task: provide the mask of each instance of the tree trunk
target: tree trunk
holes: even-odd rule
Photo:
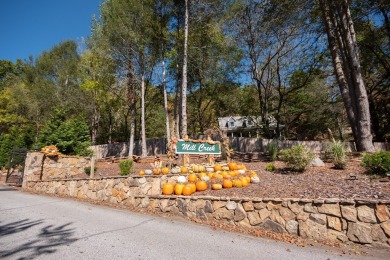
[[[166,75],[164,58],[163,56],[162,65],[162,81],[164,100],[164,107],[166,123],[166,133],[167,141],[169,142],[171,138],[170,135],[170,128],[169,119],[168,102],[168,98],[166,86]]]
[[[142,146],[142,151],[141,153],[142,157],[146,157],[147,155],[146,139],[145,122],[145,82],[144,75],[142,75],[141,78],[141,137],[142,143],[141,148]]]
[[[95,104],[93,111],[92,122],[92,132],[91,137],[92,145],[96,145],[97,141],[97,137],[99,125],[99,122],[100,116],[97,108]]]
[[[130,129],[129,146],[128,157],[130,158],[133,156],[134,144],[135,127],[136,115],[136,99],[135,86],[135,82],[133,72],[133,68],[132,64],[129,64],[127,76],[128,78],[128,94],[127,92],[129,105],[130,113]]]
[[[188,0],[185,0],[185,18],[184,39],[184,45],[183,66],[183,73],[182,82],[181,101],[182,99],[181,106],[181,115],[182,121],[181,119],[182,127],[182,137],[186,136],[187,134],[187,111],[186,107],[187,101],[186,102],[187,82],[187,62],[188,40],[188,31],[189,17],[189,13]]]
[[[371,152],[375,150],[372,141],[370,117],[368,99],[361,71],[359,55],[355,33],[353,22],[351,18],[348,4],[346,0],[339,1],[327,0],[321,0],[320,5],[324,17],[326,29],[328,37],[328,41],[336,76],[347,113],[353,132],[355,139],[356,146],[358,151],[369,151]],[[351,76],[350,80],[346,79],[346,75]],[[338,42],[336,36],[340,36],[340,40]],[[339,53],[344,53],[341,59]]]
[[[113,128],[112,123],[112,114],[110,110],[109,113],[109,124],[108,139],[108,143],[111,144],[112,142],[112,132]]]

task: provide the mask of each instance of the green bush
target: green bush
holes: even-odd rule
[[[277,169],[275,165],[272,163],[268,163],[266,166],[266,171],[272,172],[273,171]]]
[[[127,175],[129,174],[131,170],[133,165],[133,161],[129,159],[125,160],[119,162],[120,171],[120,175]]]
[[[345,169],[346,167],[346,157],[345,148],[344,144],[339,141],[335,142],[333,142],[328,148],[328,153],[330,156],[333,162],[336,169]]]
[[[367,169],[368,173],[373,174],[382,175],[386,175],[386,173],[390,173],[390,153],[386,151],[380,151],[372,154],[364,154],[362,162],[362,165]]]
[[[272,141],[272,142],[269,143],[266,148],[267,150],[267,152],[270,157],[271,161],[275,161],[277,159],[278,151],[278,147],[276,143]]]
[[[66,118],[66,113],[61,110],[56,110],[54,114],[45,124],[40,134],[38,141],[40,147],[43,147],[47,145],[55,145],[61,153],[69,155],[90,156],[91,152],[88,148],[91,144],[89,129],[88,125],[85,119],[81,117],[70,118]]]
[[[299,145],[293,147],[289,149],[283,150],[280,153],[281,159],[286,162],[287,166],[291,168],[294,171],[304,171],[305,169],[308,165],[315,157],[314,153],[308,149],[303,145]]]
[[[91,168],[92,167],[88,166],[84,168],[84,172],[89,176],[91,172]],[[94,167],[94,172],[96,172],[97,168],[96,164]]]

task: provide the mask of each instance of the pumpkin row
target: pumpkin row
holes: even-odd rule
[[[152,170],[142,170],[138,173],[141,175],[149,175],[153,174],[155,175],[159,175],[161,174],[166,175],[170,173],[174,174],[178,174],[180,173],[185,174],[191,172],[191,171],[195,173],[208,172],[233,171],[238,171],[242,173],[244,173],[246,169],[245,165],[232,162],[226,165],[223,165],[217,164],[213,166],[207,166],[196,164],[194,164],[189,167],[177,167],[170,169],[166,167],[162,168],[156,168]]]
[[[162,185],[162,194],[165,195],[173,195],[171,194],[188,196],[197,191],[203,191],[207,190],[209,186],[207,182],[203,180],[199,180],[195,182],[183,183],[179,182],[175,184],[170,182],[166,183]],[[224,179],[221,184],[220,182],[211,184],[211,190],[221,190],[223,187],[228,189],[233,187],[240,188],[248,186],[250,182],[255,183],[259,183],[259,178],[256,176],[252,177],[246,176],[242,176],[241,178],[233,179]]]

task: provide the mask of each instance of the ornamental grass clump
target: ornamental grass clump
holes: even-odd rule
[[[368,154],[368,153],[363,155],[362,165],[364,166],[369,174],[385,176],[386,174],[390,174],[390,152],[384,151],[380,151],[372,154]]]
[[[287,165],[291,170],[299,172],[303,172],[309,164],[315,157],[314,153],[303,145],[297,145],[299,146],[294,146],[289,149],[282,150],[280,153],[280,157]]]
[[[279,153],[277,144],[273,141],[269,143],[266,148],[271,161],[275,161],[277,159],[278,151]]]
[[[339,141],[335,142],[334,142],[329,146],[328,151],[328,153],[330,156],[334,164],[334,167],[337,169],[345,169],[346,167],[346,155],[345,148],[344,144]]]
[[[133,161],[129,159],[124,160],[119,162],[120,171],[120,175],[125,176],[125,175],[129,175],[133,165]]]

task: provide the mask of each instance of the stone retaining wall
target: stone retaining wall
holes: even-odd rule
[[[294,234],[305,238],[338,240],[344,242],[351,241],[356,243],[390,245],[390,201],[372,200],[302,199],[288,198],[284,199],[272,198],[237,198],[206,196],[167,196],[161,195],[161,185],[166,182],[176,180],[178,176],[172,175],[165,176],[150,176],[116,177],[97,179],[72,179],[37,181],[29,181],[23,184],[24,189],[29,191],[61,195],[83,199],[89,199],[133,207],[149,209],[208,220],[225,222],[234,225],[256,228],[268,229],[276,232]]]
[[[43,153],[39,152],[29,152],[26,157],[23,182],[32,181],[70,178],[85,175],[84,168],[90,166],[90,158],[84,157],[67,156],[51,157],[46,157]]]

